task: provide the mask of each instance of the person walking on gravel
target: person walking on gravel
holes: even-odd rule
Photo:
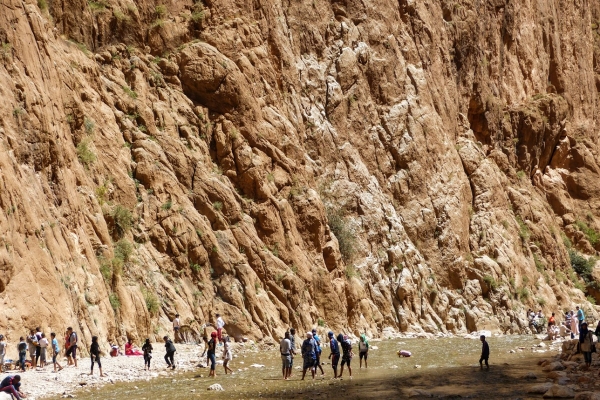
[[[232,369],[228,367],[228,363],[232,360],[232,354],[231,349],[230,340],[229,336],[225,336],[223,339],[223,366],[225,370],[226,375],[228,371],[232,374],[233,374],[233,370]]]
[[[102,367],[100,359],[100,350],[97,336],[93,336],[91,345],[90,349],[91,363],[91,371],[89,375],[93,375],[94,361],[98,364],[99,371],[100,373],[100,377],[104,377],[104,375],[102,371]]]
[[[322,351],[320,339],[318,335],[317,334],[316,329],[312,329],[312,332],[313,338],[316,344],[316,351],[315,370],[315,374],[318,367],[321,371],[321,375],[323,376],[324,374],[323,367],[322,369],[320,358]]]
[[[167,364],[167,368],[170,368],[175,369],[174,356],[176,349],[173,343],[169,337],[165,335],[163,339],[165,343],[166,353],[164,357],[164,358]]]
[[[28,347],[28,345],[24,337],[20,337],[20,341],[17,346],[17,347],[19,354],[19,365],[22,372],[26,372],[26,363],[25,363]]]
[[[148,337],[142,347],[142,348],[144,360],[144,370],[150,370],[150,366],[152,357],[152,355],[153,348]]]
[[[69,361],[70,365],[72,360],[75,367],[77,367],[77,358],[78,338],[77,333],[73,331],[72,327],[67,327],[67,331],[69,338],[68,346],[67,350],[66,355]]]

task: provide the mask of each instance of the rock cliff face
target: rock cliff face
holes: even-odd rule
[[[87,338],[96,333],[107,339],[161,335],[170,331],[170,319],[178,311],[192,336],[219,311],[228,323],[226,331],[237,337],[280,336],[289,325],[305,329],[318,324],[336,330],[366,331],[375,336],[388,326],[401,331],[457,332],[487,329],[518,333],[527,330],[524,311],[530,307],[556,312],[586,302],[586,295],[600,297],[594,281],[593,257],[600,248],[600,176],[597,127],[600,84],[600,3],[581,0],[331,1],[129,0],[2,0],[0,7],[0,328],[15,337],[36,324],[60,332],[71,324]]]

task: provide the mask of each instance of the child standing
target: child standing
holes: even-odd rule
[[[54,367],[54,372],[57,372],[57,367],[59,368],[58,371],[60,371],[64,368],[57,362],[57,358],[60,352],[58,341],[56,338],[56,335],[53,331],[51,334],[52,360]]]
[[[147,338],[142,348],[144,360],[144,370],[150,370],[150,366],[152,355],[153,346],[150,344],[150,340]]]
[[[43,368],[44,367],[46,366],[46,362],[47,348],[49,345],[48,339],[46,337],[45,333],[42,333],[39,341],[40,351],[40,362],[39,366]]]
[[[230,347],[230,340],[229,336],[227,336],[223,339],[224,341],[223,358],[224,360],[223,365],[225,370],[225,374],[229,372],[233,374],[233,370],[232,369],[228,367],[228,362],[232,360],[232,355]]]
[[[93,336],[92,339],[92,343],[90,348],[91,362],[91,371],[89,375],[93,375],[94,362],[97,362],[100,373],[100,377],[103,377],[102,368],[100,358],[100,351],[99,347],[98,338],[97,336]]]

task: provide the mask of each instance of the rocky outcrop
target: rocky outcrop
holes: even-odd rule
[[[317,324],[376,336],[387,326],[401,331],[454,332],[488,329],[514,333],[528,330],[523,311],[534,306],[549,312],[583,304],[589,312],[595,312],[584,296],[594,294],[589,259],[598,249],[597,99],[600,88],[598,4],[554,1],[536,3],[490,1],[367,3],[306,1],[287,4],[264,1],[252,4],[217,1],[206,2],[32,1],[4,0],[0,17],[0,241],[0,326],[13,340],[24,327],[39,325],[59,332],[74,324],[87,340],[94,333],[111,340],[169,333],[171,317],[178,311],[191,337],[219,311],[227,322],[227,332],[236,337],[280,336],[288,326],[307,328]],[[581,256],[583,269],[572,271],[572,256]]]

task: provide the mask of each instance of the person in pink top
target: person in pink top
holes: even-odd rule
[[[132,339],[129,339],[127,343],[125,345],[125,355],[128,356],[143,356],[143,352],[132,343]]]
[[[574,311],[571,311],[572,316],[571,317],[571,327],[570,325],[571,333],[571,338],[574,338],[579,335],[579,322],[575,316],[574,313]]]

